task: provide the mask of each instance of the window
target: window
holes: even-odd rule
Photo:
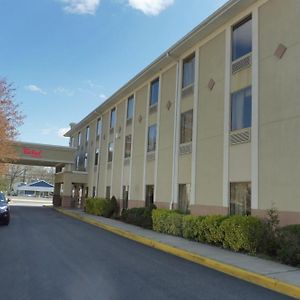
[[[128,209],[128,205],[129,191],[129,186],[123,186],[123,193],[122,197],[123,201],[123,209]]]
[[[179,210],[183,212],[187,212],[188,210],[189,205],[190,201],[191,185],[189,184],[179,184],[178,202],[178,210]]]
[[[235,183],[231,183],[230,186],[230,214],[233,215],[250,215],[251,213],[251,183],[249,182],[237,182]]]
[[[78,172],[79,168],[80,158],[78,154],[76,157],[76,160],[75,167]]]
[[[81,132],[79,132],[78,135],[78,146],[82,145],[81,144]]]
[[[95,158],[94,165],[97,166],[99,162],[99,149],[96,149],[95,154]]]
[[[131,135],[127,135],[125,138],[125,152],[124,157],[126,158],[130,158],[131,156],[131,149],[132,137]]]
[[[116,118],[116,108],[113,108],[111,111],[110,122],[110,126],[111,130],[113,128],[115,128]]]
[[[150,93],[150,106],[152,106],[157,105],[158,101],[159,91],[159,78],[155,79],[155,80],[151,82]]]
[[[127,120],[131,120],[133,117],[133,111],[134,101],[134,97],[132,94],[132,96],[128,98],[127,105]]]
[[[156,124],[151,126],[148,129],[148,141],[147,152],[152,152],[156,150]]]
[[[96,194],[96,188],[97,187],[93,186],[92,193],[92,197],[95,198]]]
[[[74,146],[74,138],[72,137],[70,137],[69,146],[72,147]]]
[[[89,140],[90,130],[90,128],[88,125],[86,128],[86,134],[85,138],[86,144]]]
[[[188,143],[192,142],[193,128],[193,110],[191,110],[181,114],[181,120],[180,139],[180,144]]]
[[[84,160],[84,170],[86,171],[87,170],[88,160],[88,153],[85,153]]]
[[[146,198],[145,205],[146,207],[150,207],[154,202],[154,185],[146,185],[146,196],[145,200]]]
[[[249,16],[243,20],[234,26],[233,25],[232,34],[232,61],[234,61],[252,52],[252,20],[251,16]]]
[[[96,135],[99,136],[101,135],[102,125],[102,121],[100,117],[97,121],[96,128]]]
[[[236,92],[232,94],[231,99],[231,131],[238,130],[251,127],[252,111],[252,102],[251,87],[249,87],[242,90]]]
[[[110,192],[110,186],[106,186],[106,197],[105,195],[106,199],[110,199],[110,194],[111,190]]]
[[[182,84],[182,88],[184,88],[194,84],[195,74],[195,54],[194,54],[184,59],[183,64],[183,71]]]
[[[113,158],[114,147],[114,143],[112,142],[111,141],[108,145],[108,162],[112,162]]]

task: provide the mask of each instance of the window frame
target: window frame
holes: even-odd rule
[[[132,134],[129,134],[125,136],[124,154],[124,158],[127,159],[131,158],[132,141]],[[127,142],[127,138],[130,137],[130,143]],[[125,147],[129,144],[130,144],[130,148]]]
[[[88,143],[89,142],[90,134],[90,126],[88,126],[86,127],[85,142]]]
[[[252,19],[252,14],[249,14],[238,22],[233,25],[231,31],[231,61],[233,62],[237,61],[243,57],[248,55],[252,53],[253,47],[253,38],[252,25],[253,17]],[[237,49],[238,47],[238,42],[234,39],[236,39],[235,35],[235,31],[239,28],[248,23],[249,21],[251,22],[250,26],[251,34],[251,44],[250,42],[251,47],[250,51],[240,54],[239,55]]]
[[[132,96],[128,97],[127,101],[127,105],[126,120],[129,121],[127,120],[131,120],[133,119],[134,111],[134,95],[130,95]],[[129,106],[131,102],[132,103],[132,107],[131,110],[130,109],[129,111]],[[131,115],[129,115],[129,112],[130,110],[131,111]]]
[[[96,126],[96,137],[99,137],[101,135],[102,127],[102,119],[101,117],[97,119]]]
[[[191,109],[187,111],[181,113],[180,118],[180,145],[190,143],[192,143],[193,137],[193,109]],[[191,114],[191,134],[190,139],[187,138],[187,134],[185,134],[186,130],[189,129],[186,125],[187,123],[184,121],[187,120],[186,116],[190,114]],[[183,126],[184,125],[186,126]]]
[[[99,148],[96,148],[95,151],[95,155],[94,166],[98,166],[99,162]]]
[[[150,91],[149,96],[150,94],[149,105],[150,107],[154,107],[158,105],[159,98],[160,84],[160,78],[159,77],[155,78],[155,79],[151,81],[150,86]],[[153,88],[156,83],[158,84],[157,93],[157,98],[153,100],[154,95]]]
[[[147,144],[147,153],[151,152],[155,152],[156,151],[157,137],[157,124],[153,124],[149,126],[148,127],[148,134],[147,139],[148,137]],[[151,148],[151,144],[149,143],[151,139],[150,134],[151,129],[152,129],[155,128],[155,139],[153,144],[155,145],[152,147]]]
[[[116,125],[116,107],[115,107],[111,109],[110,114],[110,129],[114,129]]]
[[[195,82],[195,72],[196,68],[195,63],[195,52],[192,53],[182,60],[182,77],[181,88],[184,89],[185,89],[191,86],[194,86]],[[192,73],[190,74],[186,73],[185,71],[185,67],[187,68],[187,72],[191,62],[193,62],[193,64],[191,64],[192,68],[191,67]],[[188,74],[191,78],[192,80],[189,82],[185,83],[186,80],[185,75],[187,75]]]
[[[78,146],[81,146],[82,139],[82,135],[80,130],[78,133],[77,140]]]
[[[108,145],[108,155],[107,162],[110,163],[113,161],[114,149],[114,142],[109,142]],[[112,151],[110,151],[110,146],[112,146]]]
[[[232,93],[231,92],[230,105],[230,131],[232,132],[241,130],[252,127],[252,87],[251,85],[239,90]],[[237,113],[235,113],[234,108],[237,106],[233,105],[234,99],[234,97],[239,95],[239,94],[243,92],[244,93],[243,98],[243,102],[246,100],[245,93],[250,90],[250,114],[250,124],[243,125],[242,124],[242,127],[237,126],[233,127],[233,119],[234,115],[237,115]],[[245,120],[244,119],[246,111],[244,109],[243,112],[243,124],[245,123]],[[245,104],[243,107],[247,107]],[[238,101],[238,99],[235,100]],[[249,125],[251,126],[246,126]]]

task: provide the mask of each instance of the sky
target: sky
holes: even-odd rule
[[[104,101],[160,55],[226,2],[226,0],[0,0],[0,76],[13,83],[16,89],[16,100],[26,117],[20,129],[18,140],[36,143],[67,145],[69,140],[63,137],[71,122],[78,122]]]

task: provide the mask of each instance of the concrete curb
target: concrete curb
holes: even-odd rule
[[[55,210],[66,215],[106,230],[118,235],[132,240],[151,247],[201,265],[218,271],[243,280],[263,287],[288,296],[298,299],[300,299],[300,288],[296,286],[259,274],[252,272],[227,264],[181,249],[141,236],[125,230],[120,229],[80,215],[63,209],[54,207]]]

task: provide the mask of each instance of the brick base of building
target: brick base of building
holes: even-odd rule
[[[74,208],[75,204],[74,202],[74,198],[70,196],[62,196],[61,205],[62,208]]]

